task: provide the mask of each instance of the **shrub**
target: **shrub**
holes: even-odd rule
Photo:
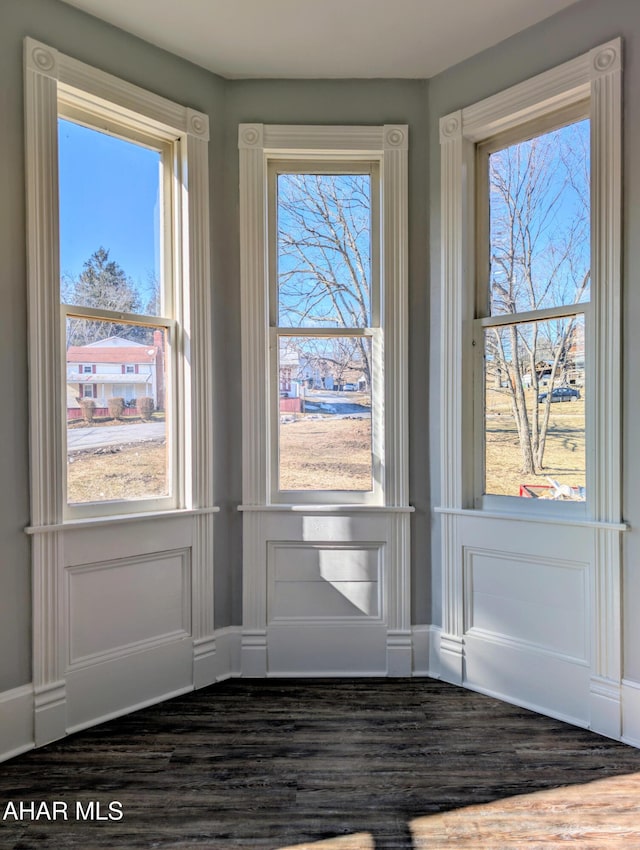
[[[96,405],[95,399],[86,397],[80,400],[80,407],[82,411],[83,418],[86,423],[93,423]]]
[[[121,419],[124,411],[125,403],[124,398],[120,397],[113,397],[108,399],[108,405],[109,415],[114,419]]]
[[[138,409],[142,419],[146,421],[150,420],[155,407],[154,403],[153,398],[147,396],[143,396],[138,399]]]

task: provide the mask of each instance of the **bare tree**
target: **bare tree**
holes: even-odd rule
[[[365,328],[371,324],[371,186],[369,176],[364,174],[282,174],[278,179],[278,321],[280,325],[304,328],[337,328],[337,336],[331,338],[331,355],[324,358],[333,362],[338,379],[347,370],[359,366],[369,387],[371,382],[370,347],[366,339],[339,337],[339,328]]]
[[[514,314],[579,303],[587,296],[590,281],[588,127],[587,122],[580,122],[509,147],[491,155],[489,161],[490,211],[490,315]],[[498,391],[506,392],[510,399],[522,455],[522,472],[535,473],[542,471],[550,414],[551,392],[557,381],[566,381],[575,351],[583,333],[583,325],[577,311],[568,317],[517,323],[488,329],[485,341],[485,362],[489,379],[492,375]],[[538,406],[538,394],[543,377],[550,387],[544,405]],[[527,389],[532,390],[532,403],[527,405]]]

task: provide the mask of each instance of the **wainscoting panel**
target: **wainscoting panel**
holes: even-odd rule
[[[191,586],[190,552],[185,549],[118,561],[108,561],[68,569],[69,653],[69,666],[85,665],[157,644],[191,636]]]
[[[408,544],[409,512],[380,509],[362,510],[344,508],[319,510],[253,509],[245,514],[244,625],[242,645],[242,671],[244,676],[387,675],[411,676],[412,636],[409,621]]]
[[[558,520],[545,523],[511,517],[488,517],[464,513],[446,516],[445,528],[450,546],[448,592],[444,597],[447,627],[440,636],[440,657],[443,678],[518,704],[581,725],[605,731],[597,709],[605,696],[611,716],[616,704],[610,681],[595,678],[596,620],[593,615],[597,597],[597,543],[599,536],[610,533],[593,526]]]
[[[268,584],[268,623],[286,620],[313,618],[329,619],[370,618],[379,619],[381,614],[381,592],[380,583],[382,546],[301,544],[281,542],[269,544],[267,556]]]
[[[514,554],[493,550],[477,550],[468,547],[464,551],[466,613],[465,620],[465,634],[514,642],[544,651],[551,651],[583,661],[587,661],[588,643],[586,616],[588,609],[588,564]]]

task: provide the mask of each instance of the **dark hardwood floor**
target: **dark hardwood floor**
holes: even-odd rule
[[[147,709],[26,754],[0,766],[0,834],[1,850],[137,848],[233,850],[303,850],[502,850],[640,848],[640,751],[573,727],[453,686],[429,679],[362,679],[352,680],[232,680]],[[56,800],[58,819],[17,820],[6,816],[8,803],[46,803],[50,815]],[[99,801],[102,820],[78,820],[78,810],[95,818],[98,809],[89,802]]]

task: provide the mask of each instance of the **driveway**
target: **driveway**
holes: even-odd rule
[[[165,422],[150,422],[148,423],[125,424],[110,426],[76,428],[67,430],[67,445],[68,451],[84,450],[114,445],[164,439],[166,435]]]

